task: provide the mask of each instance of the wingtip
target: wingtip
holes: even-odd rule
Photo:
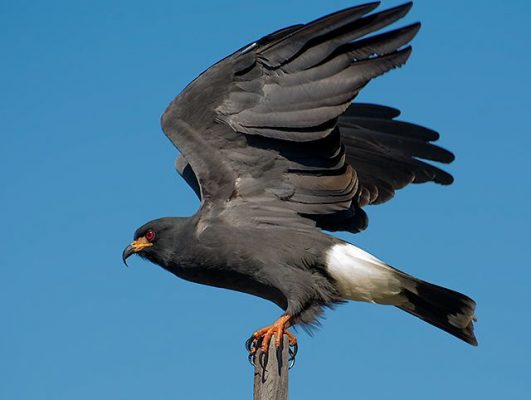
[[[416,22],[411,24],[405,27],[406,28],[408,28],[415,32],[415,34],[419,31],[422,26],[421,22],[419,21]]]
[[[412,41],[420,30],[421,26],[420,22],[415,22],[417,23],[410,24],[398,29],[397,32],[400,32],[403,37],[405,38],[404,43],[405,44],[406,44]]]
[[[369,12],[375,9],[381,5],[381,1],[374,1],[372,2],[366,3],[358,6],[354,6],[352,7],[353,9],[356,8],[358,9],[363,8],[368,9],[368,13]]]
[[[446,158],[441,162],[448,164],[453,163],[451,162],[455,161],[455,154],[447,150],[447,158]]]
[[[359,14],[362,16],[367,14],[379,7],[381,3],[380,1],[374,1],[376,2],[371,2],[363,4],[350,7],[347,8],[336,12],[329,15],[330,16],[340,14],[346,15],[355,14]],[[329,17],[327,16],[326,16],[322,18]]]
[[[438,174],[434,179],[434,182],[441,185],[446,186],[450,185],[454,183],[454,177],[448,173],[447,173],[444,171],[442,171],[446,173],[442,174]]]
[[[411,45],[409,45],[397,51],[396,54],[401,56],[400,57],[402,58],[400,66],[404,65],[406,63],[410,56],[413,50]]]
[[[384,11],[384,12],[392,14],[392,13],[396,13],[398,17],[397,19],[403,18],[404,16],[408,14],[411,9],[413,5],[413,2],[408,2],[403,4],[396,6]]]
[[[413,6],[413,1],[409,1],[405,3],[397,7],[403,7],[409,11]]]

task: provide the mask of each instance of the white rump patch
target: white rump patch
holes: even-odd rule
[[[329,249],[326,255],[326,263],[327,269],[330,274],[335,280],[341,295],[346,299],[383,304],[397,305],[402,304],[407,300],[404,296],[400,295],[402,288],[400,277],[400,273],[387,265],[387,264],[359,248],[348,243],[341,243],[333,246]]]

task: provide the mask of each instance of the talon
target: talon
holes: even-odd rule
[[[286,331],[283,332],[288,336],[290,346],[297,346],[297,340],[295,336],[290,332],[286,330]]]
[[[261,367],[265,369],[267,365],[268,361],[268,353],[266,352],[261,352],[259,356],[259,363]]]
[[[286,330],[290,325],[289,321],[292,318],[288,315],[284,315],[271,325],[255,331],[245,343],[245,347],[249,353],[249,359],[254,364],[256,352],[259,348],[261,352],[259,361],[261,365],[264,360],[264,354],[268,354],[269,345],[273,336],[275,336],[275,347],[279,349],[282,342],[283,335],[287,334],[290,348],[289,353],[290,366],[293,366],[295,357],[297,352],[297,338],[290,332]],[[268,361],[266,357],[264,361]]]
[[[292,353],[292,357],[295,358],[298,352],[298,343],[296,342],[291,346],[290,350]]]
[[[246,340],[245,345],[246,350],[251,353],[255,353],[256,352],[257,344],[257,340],[254,334]]]

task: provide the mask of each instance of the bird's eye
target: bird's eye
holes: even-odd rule
[[[147,241],[151,242],[155,237],[155,232],[152,230],[148,230],[145,235],[144,235]]]

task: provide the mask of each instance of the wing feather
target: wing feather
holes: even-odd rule
[[[302,229],[311,225],[331,230],[361,231],[367,226],[367,216],[361,207],[390,200],[397,190],[408,184],[430,181],[445,184],[451,183],[451,175],[421,160],[449,163],[454,159],[451,153],[431,143],[439,138],[437,133],[424,127],[395,120],[401,112],[394,108],[368,104],[351,104],[352,100],[370,80],[405,63],[412,52],[407,45],[421,28],[419,23],[382,33],[371,34],[402,18],[411,9],[411,3],[370,14],[378,6],[377,2],[354,7],[331,14],[304,25],[295,25],[275,32],[239,50],[205,71],[174,100],[162,116],[163,130],[183,154],[176,164],[177,169],[211,211],[216,206],[228,219],[246,218],[254,223],[285,225]]]

